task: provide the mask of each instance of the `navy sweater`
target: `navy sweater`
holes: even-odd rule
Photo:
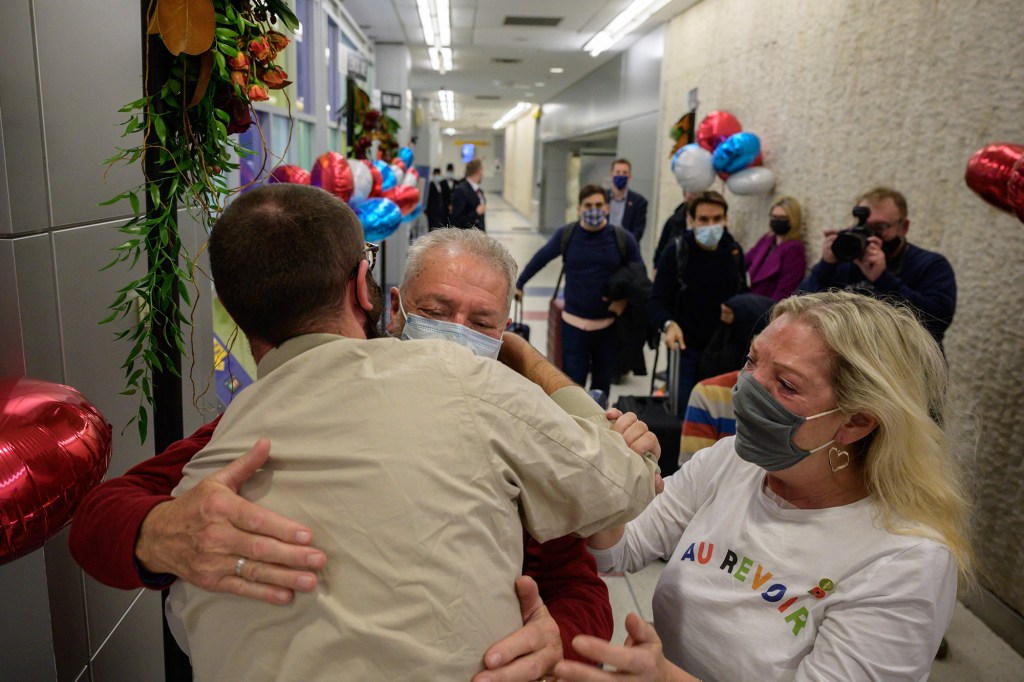
[[[892,297],[906,302],[916,310],[921,321],[940,345],[955,313],[957,292],[954,272],[948,260],[940,254],[925,250],[908,243],[905,253],[873,283],[867,280],[858,266],[851,262],[832,264],[819,261],[798,288],[798,292],[816,292],[835,288],[852,290],[883,298]]]
[[[602,300],[609,278],[623,264],[617,244],[614,231],[609,225],[597,232],[585,231],[577,222],[560,227],[544,246],[533,256],[520,275],[515,286],[520,290],[531,278],[548,263],[561,255],[562,236],[566,229],[573,229],[564,260],[565,273],[564,282],[565,311],[585,319],[603,319],[614,316],[608,309],[609,301]],[[626,262],[642,262],[635,238],[626,231]]]

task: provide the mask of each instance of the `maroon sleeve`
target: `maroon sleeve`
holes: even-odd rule
[[[614,625],[607,586],[597,573],[595,559],[587,552],[585,540],[572,536],[566,536],[541,544],[526,536],[524,574],[534,578],[538,585],[541,598],[559,627],[563,645],[563,654],[566,659],[591,663],[587,659],[580,657],[572,647],[572,639],[580,633],[611,640]]]
[[[149,511],[159,503],[173,499],[170,493],[182,478],[182,470],[192,457],[208,443],[220,416],[188,438],[172,444],[161,454],[137,465],[121,476],[102,483],[87,494],[74,514],[69,539],[71,554],[86,572],[101,583],[121,589],[133,589],[155,586],[144,583],[135,560],[134,549],[139,528]]]
[[[804,246],[801,240],[786,240],[786,251],[781,254],[780,274],[775,290],[769,295],[773,300],[779,301],[792,295],[804,277],[807,267],[807,260]]]

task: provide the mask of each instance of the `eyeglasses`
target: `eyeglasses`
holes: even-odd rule
[[[361,253],[369,263],[368,271],[372,271],[373,270],[377,260],[377,256],[380,246],[369,242],[364,242],[365,246]]]
[[[886,222],[868,223],[865,227],[875,232],[880,233],[896,227],[900,227],[903,223],[902,218],[891,222]]]
[[[354,277],[357,275],[359,268],[359,261],[365,259],[368,263],[368,272],[372,272],[376,262],[379,249],[379,245],[367,242],[364,242],[364,248],[360,253],[360,257],[357,261],[356,265],[351,273],[350,277]]]

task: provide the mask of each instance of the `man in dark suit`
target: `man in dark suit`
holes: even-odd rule
[[[485,232],[485,223],[486,201],[481,185],[483,177],[483,166],[481,160],[475,159],[467,164],[465,178],[456,185],[452,193],[452,207],[450,221],[452,226],[466,229],[475,228]]]
[[[439,168],[434,168],[427,191],[427,204],[426,209],[429,229],[435,229],[449,226],[449,213],[452,192],[451,185],[442,178]]]
[[[611,223],[619,225],[631,233],[639,244],[646,227],[648,201],[641,195],[628,189],[628,183],[631,176],[631,163],[626,159],[616,159],[612,164],[612,177],[613,189],[609,192],[608,199],[611,212],[610,219]]]

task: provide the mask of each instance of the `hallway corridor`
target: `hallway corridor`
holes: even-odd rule
[[[947,659],[934,663],[930,679],[934,682],[1015,682],[1024,679],[1024,659],[962,604],[958,602],[947,637],[949,652]],[[624,622],[626,615],[632,610],[650,621],[653,617],[651,609],[652,596],[665,564],[657,562],[637,574],[608,574],[603,577],[609,589],[616,630],[612,641],[622,643],[626,637]],[[488,234],[506,244],[522,270],[533,254],[550,238],[529,225],[528,219],[514,210],[498,195],[491,194],[488,207]],[[560,259],[550,263],[526,286],[524,300],[524,321],[531,327],[531,343],[542,352],[546,352],[548,303],[561,267]],[[621,395],[642,394],[649,390],[649,377],[636,377],[629,375],[622,384],[612,386],[610,405]],[[648,367],[653,359],[653,351],[647,350]],[[663,358],[659,369],[665,368]]]

